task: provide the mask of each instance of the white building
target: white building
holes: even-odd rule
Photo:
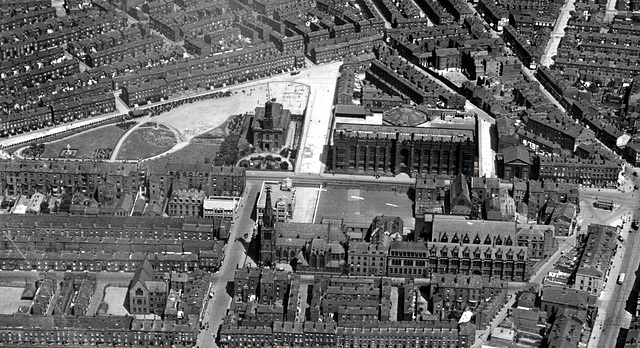
[[[203,206],[203,214],[204,218],[210,218],[223,220],[230,221],[235,221],[236,217],[238,213],[239,205],[239,197],[221,196],[211,196],[204,199]]]
[[[266,202],[266,193],[267,187],[270,189],[271,195],[272,208],[278,222],[285,222],[292,217],[295,204],[295,188],[292,187],[291,179],[285,179],[280,182],[274,181],[264,181],[262,185],[261,191],[256,204],[258,223],[261,223],[263,214],[264,214]]]

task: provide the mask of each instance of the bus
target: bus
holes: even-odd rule
[[[625,273],[620,273],[618,277],[617,283],[619,284],[623,284],[625,277]]]
[[[613,210],[613,201],[611,200],[607,200],[599,199],[593,203],[593,205],[595,208],[607,210]]]

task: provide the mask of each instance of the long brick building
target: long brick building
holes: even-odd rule
[[[339,173],[406,174],[412,175],[429,173],[454,175],[460,173],[472,176],[476,169],[477,141],[474,129],[464,128],[427,128],[342,124],[337,124],[334,135],[332,170]]]

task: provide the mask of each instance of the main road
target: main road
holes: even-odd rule
[[[632,315],[625,310],[626,303],[636,278],[635,273],[640,262],[640,238],[637,233],[629,233],[631,223],[628,221],[620,234],[625,241],[619,244],[616,255],[614,256],[605,287],[602,292],[597,301],[598,309],[598,313],[588,346],[593,348],[602,347],[615,347],[617,338],[620,328],[625,327],[629,327]],[[625,273],[626,277],[623,284],[617,284],[617,280],[620,273]],[[626,208],[623,212],[628,213],[631,208]]]
[[[218,333],[219,328],[224,318],[231,303],[232,298],[226,290],[232,290],[232,284],[236,268],[244,266],[247,255],[243,245],[237,237],[253,230],[254,221],[251,218],[253,207],[261,186],[248,182],[247,183],[244,193],[239,203],[240,204],[239,215],[231,227],[227,243],[224,249],[224,259],[220,268],[213,276],[213,283],[212,285],[213,297],[208,301],[204,316],[205,329],[201,330],[198,336],[198,346],[205,348],[212,348],[217,346],[214,340]]]
[[[624,241],[620,243],[610,269],[607,281],[603,290],[597,301],[598,313],[594,327],[591,334],[588,347],[614,347],[620,328],[628,328],[632,316],[625,308],[627,300],[636,280],[636,271],[640,264],[640,237],[638,232],[630,229],[630,222],[640,206],[640,201],[637,193],[627,189],[640,182],[640,178],[630,175],[634,170],[627,166],[625,178],[625,192],[611,189],[583,189],[581,193],[584,204],[582,210],[585,220],[593,216],[596,223],[611,225],[625,224],[620,234]],[[609,199],[613,201],[616,209],[607,215],[605,212],[597,211],[592,207],[592,202],[597,199]],[[620,273],[625,273],[626,277],[623,284],[617,284],[617,279]]]

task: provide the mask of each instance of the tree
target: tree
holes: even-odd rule
[[[65,193],[61,196],[59,207],[58,205],[58,211],[65,212],[69,213],[69,209],[71,204],[71,197],[69,194]]]
[[[49,211],[49,206],[47,201],[42,201],[40,205],[40,213],[43,214],[49,214],[50,210]]]
[[[288,170],[289,168],[289,163],[285,161],[284,161],[280,163],[280,168],[283,170]]]

